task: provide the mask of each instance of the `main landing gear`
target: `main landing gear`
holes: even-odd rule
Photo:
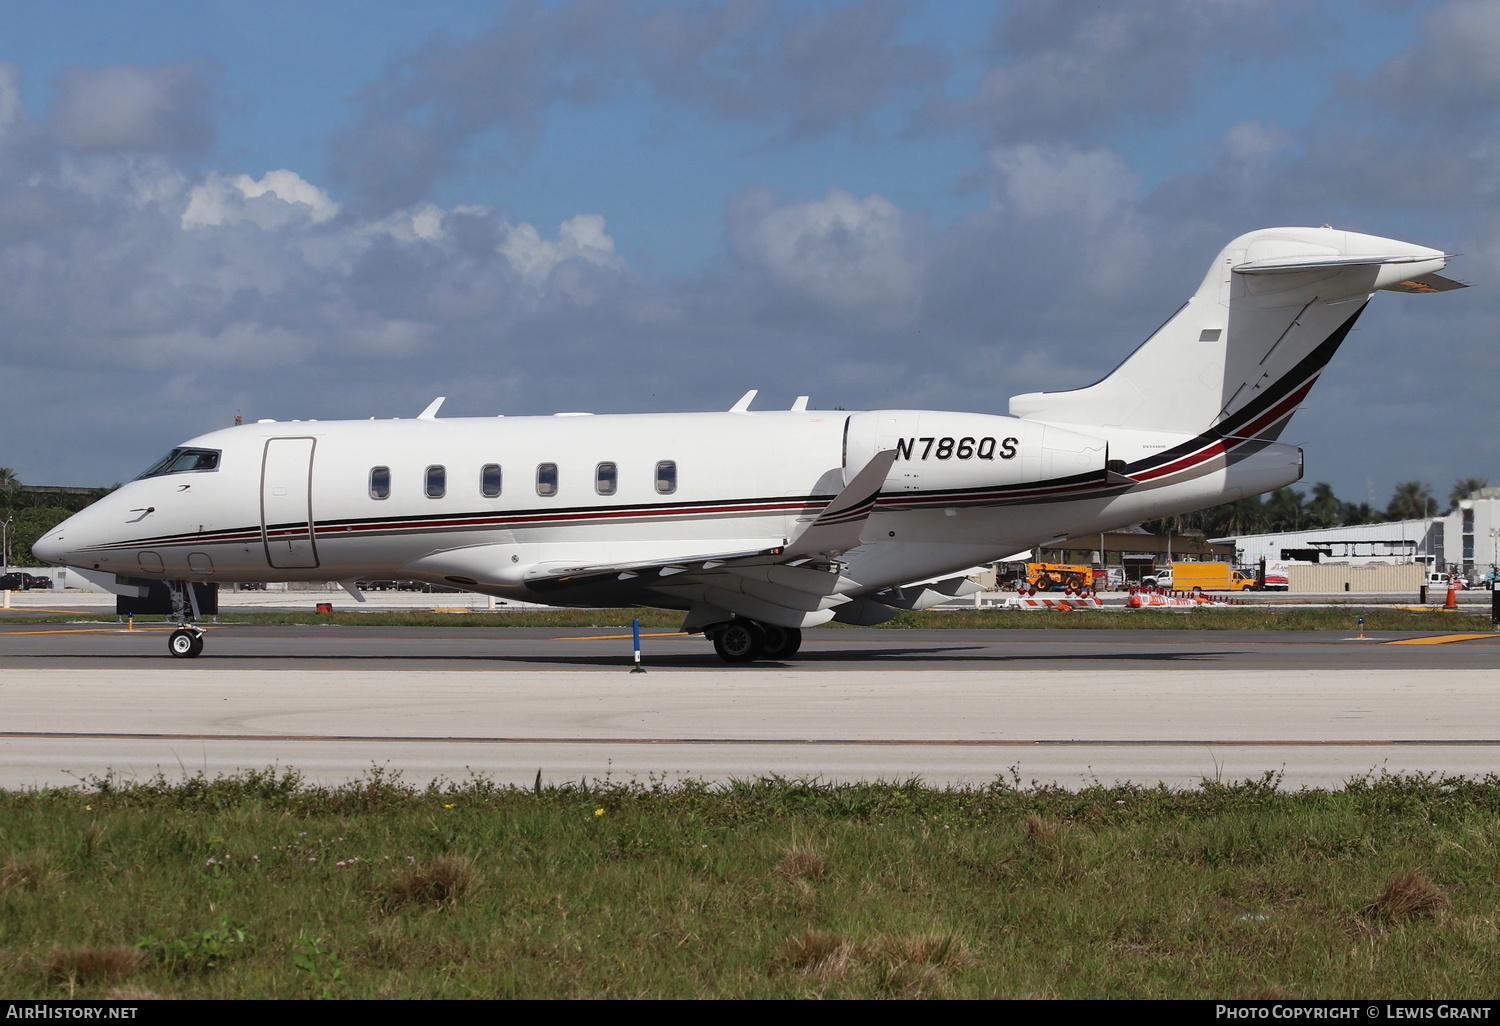
[[[173,610],[172,617],[180,626],[169,635],[168,643],[169,653],[176,658],[195,658],[200,655],[204,647],[204,631],[193,622],[200,616],[196,597],[188,583],[179,581],[168,581]]]
[[[802,638],[800,629],[760,623],[747,619],[737,618],[723,623],[712,625],[705,630],[720,658],[729,663],[747,663],[760,659],[782,660],[791,658],[799,650]]]

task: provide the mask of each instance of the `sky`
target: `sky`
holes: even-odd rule
[[[1326,223],[1458,253],[1447,272],[1476,287],[1435,296],[1379,294],[1281,439],[1306,449],[1306,486],[1327,480],[1341,499],[1384,506],[1396,481],[1424,480],[1441,499],[1459,477],[1499,481],[1500,301],[1500,0],[1191,0],[972,2],[968,0],[611,0],[107,3],[0,1],[0,462],[28,484],[103,485],[131,478],[174,444],[234,420],[410,417],[444,394],[443,416],[725,410],[752,387],[760,408],[784,408],[802,393],[818,408],[932,408],[1004,413],[1011,394],[1085,386],[1109,371],[1189,296],[1224,243],[1256,227]]]

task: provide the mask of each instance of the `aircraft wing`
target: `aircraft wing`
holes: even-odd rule
[[[876,454],[829,504],[816,519],[787,545],[788,556],[819,554],[836,555],[860,545],[860,534],[867,519],[874,508],[881,489],[897,455],[895,450],[884,450]]]
[[[809,525],[792,539],[757,547],[724,548],[680,554],[668,553],[640,558],[593,562],[550,561],[533,565],[524,576],[525,583],[534,588],[546,582],[568,582],[583,578],[613,575],[621,581],[639,578],[663,578],[685,573],[711,571],[734,565],[804,564],[813,555],[833,556],[860,545],[860,533],[876,502],[877,497],[896,455],[894,449],[880,452],[838,493]]]
[[[891,450],[879,452],[811,522],[791,540],[758,548],[726,549],[680,556],[607,562],[543,563],[530,567],[523,580],[535,592],[590,589],[629,602],[643,601],[649,591],[652,602],[691,610],[685,629],[738,614],[785,626],[808,626],[832,619],[837,608],[851,600],[840,591],[849,585],[834,562],[836,556],[860,544],[860,533],[873,508],[896,454]]]

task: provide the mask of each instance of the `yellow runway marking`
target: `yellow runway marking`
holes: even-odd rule
[[[566,640],[570,641],[589,640],[616,640],[633,639],[633,634],[572,637],[557,637],[548,640]],[[642,632],[641,638],[660,637],[688,636],[685,631],[647,634]]]
[[[13,636],[63,634],[98,633],[123,633],[127,634],[164,631],[178,629],[176,624],[165,624],[167,625],[138,626],[134,628],[120,627],[94,628],[72,628],[48,630],[14,631],[0,631],[0,637]],[[204,625],[198,625],[205,631],[218,628]]]
[[[1492,639],[1498,636],[1494,633],[1471,633],[1469,634],[1453,634],[1419,638],[1393,640],[1386,643],[1393,645],[1425,645],[1446,644],[1456,642],[1479,639]]]

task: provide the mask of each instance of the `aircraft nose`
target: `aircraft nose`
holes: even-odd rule
[[[63,529],[59,527],[49,532],[31,546],[32,553],[39,559],[48,563],[60,563],[64,561],[66,554]]]

